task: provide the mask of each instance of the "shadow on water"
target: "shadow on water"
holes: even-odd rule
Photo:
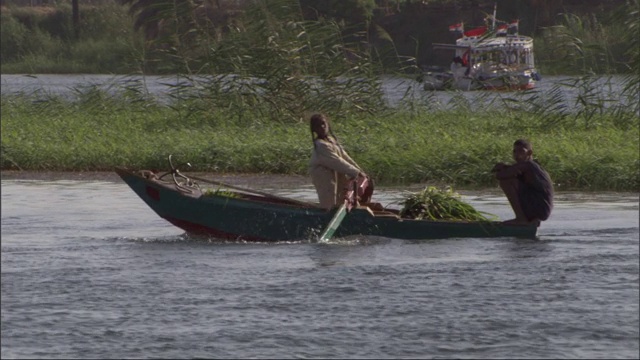
[[[534,239],[514,239],[514,240],[505,242],[506,246],[504,247],[508,256],[512,256],[514,258],[529,258],[542,257],[551,254],[553,250],[552,241],[538,238]]]

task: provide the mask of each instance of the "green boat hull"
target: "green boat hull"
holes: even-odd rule
[[[332,219],[336,210],[326,211],[315,204],[275,197],[236,193],[232,197],[220,195],[204,195],[198,188],[179,186],[173,181],[158,180],[157,176],[149,176],[149,172],[136,172],[118,167],[115,171],[143,201],[161,217],[190,234],[207,236],[224,239],[254,241],[283,241],[316,240]],[[483,238],[504,237],[535,238],[537,230],[536,225],[515,225],[492,222],[434,221],[425,220],[403,219],[392,213],[373,211],[365,206],[351,209],[333,235],[335,237],[343,237],[356,235],[385,237],[398,239],[417,240],[452,238]]]

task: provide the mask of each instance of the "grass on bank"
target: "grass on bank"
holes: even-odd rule
[[[246,114],[240,117],[228,110],[219,108],[206,111],[189,102],[168,106],[138,99],[114,98],[98,94],[90,100],[72,102],[56,98],[37,100],[27,96],[1,96],[1,169],[72,171],[112,170],[116,166],[165,170],[167,154],[173,154],[177,162],[191,162],[191,171],[211,171],[221,173],[257,173],[306,174],[312,147],[311,136],[307,121],[276,121]],[[401,108],[371,115],[354,115],[332,119],[334,132],[354,159],[381,185],[423,183],[447,185],[459,188],[494,187],[495,181],[489,171],[495,162],[510,162],[513,140],[525,137],[533,142],[535,157],[551,174],[557,190],[593,190],[638,191],[640,187],[639,131],[637,114],[624,116],[606,111],[559,116],[543,115],[529,108],[525,111],[516,109],[488,111],[416,109]]]

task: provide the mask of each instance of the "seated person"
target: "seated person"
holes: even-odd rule
[[[515,218],[504,223],[523,224],[535,224],[539,225],[541,221],[547,220],[552,210],[554,191],[550,176],[532,157],[533,152],[531,144],[527,140],[519,139],[514,142],[513,149],[514,164],[510,165],[499,163],[494,166],[492,170],[499,181],[500,186],[506,195],[515,214]]]

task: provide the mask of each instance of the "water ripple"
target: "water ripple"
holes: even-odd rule
[[[604,206],[606,199],[597,199],[600,205],[576,211],[567,202],[554,210],[554,217],[541,226],[539,240],[505,239],[447,239],[431,241],[404,241],[382,238],[350,237],[321,244],[311,241],[265,244],[190,237],[159,219],[140,202],[123,195],[123,187],[110,185],[3,183],[1,302],[2,358],[437,358],[636,358],[639,350],[639,262],[638,229],[630,226],[638,221],[637,207]],[[45,193],[52,198],[51,204],[67,206],[64,211],[52,212],[48,204],[37,204],[28,198]],[[98,219],[80,198],[89,191],[102,214]],[[497,205],[490,205],[480,195],[474,201],[491,213]],[[35,218],[47,218],[41,225],[31,226]],[[583,198],[575,204],[589,204]]]

